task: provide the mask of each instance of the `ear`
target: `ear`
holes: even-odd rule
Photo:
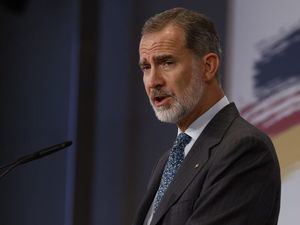
[[[203,77],[204,81],[210,81],[216,77],[216,74],[218,70],[220,61],[218,55],[214,53],[209,53],[205,55],[204,55],[202,59],[203,61],[203,67],[204,65],[203,71],[204,69]]]

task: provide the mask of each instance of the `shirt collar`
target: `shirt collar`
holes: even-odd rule
[[[200,135],[206,126],[215,115],[223,108],[230,103],[225,95],[223,98],[219,100],[219,101],[203,114],[194,121],[188,128],[185,132],[187,134],[192,138],[190,142],[186,147],[187,150],[188,148],[188,151]],[[178,127],[178,134],[182,132]]]

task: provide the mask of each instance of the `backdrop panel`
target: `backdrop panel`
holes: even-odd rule
[[[227,72],[228,76],[227,85],[231,100],[235,101],[241,111],[243,117],[270,135],[275,143],[282,171],[282,207],[279,221],[279,225],[295,225],[299,223],[298,214],[300,195],[298,190],[300,185],[300,153],[299,149],[300,143],[299,135],[300,131],[300,66],[299,62],[300,42],[300,17],[299,12],[300,2],[296,0],[266,0],[240,1],[236,0],[230,2],[230,15],[228,37],[228,48],[229,52]]]

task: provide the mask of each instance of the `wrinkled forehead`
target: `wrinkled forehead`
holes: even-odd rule
[[[169,26],[158,32],[147,33],[142,36],[139,47],[139,51],[140,57],[148,57],[154,54],[158,54],[169,53],[167,54],[176,53],[177,50],[178,51],[182,50],[182,48],[185,48],[185,39],[183,30],[181,28],[174,26]]]

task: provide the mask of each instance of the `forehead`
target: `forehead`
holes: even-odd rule
[[[140,58],[145,58],[145,59],[149,57],[161,54],[175,54],[185,49],[185,40],[184,33],[183,29],[177,26],[171,25],[169,25],[162,30],[157,32],[149,33],[144,34],[141,39],[139,49]]]

